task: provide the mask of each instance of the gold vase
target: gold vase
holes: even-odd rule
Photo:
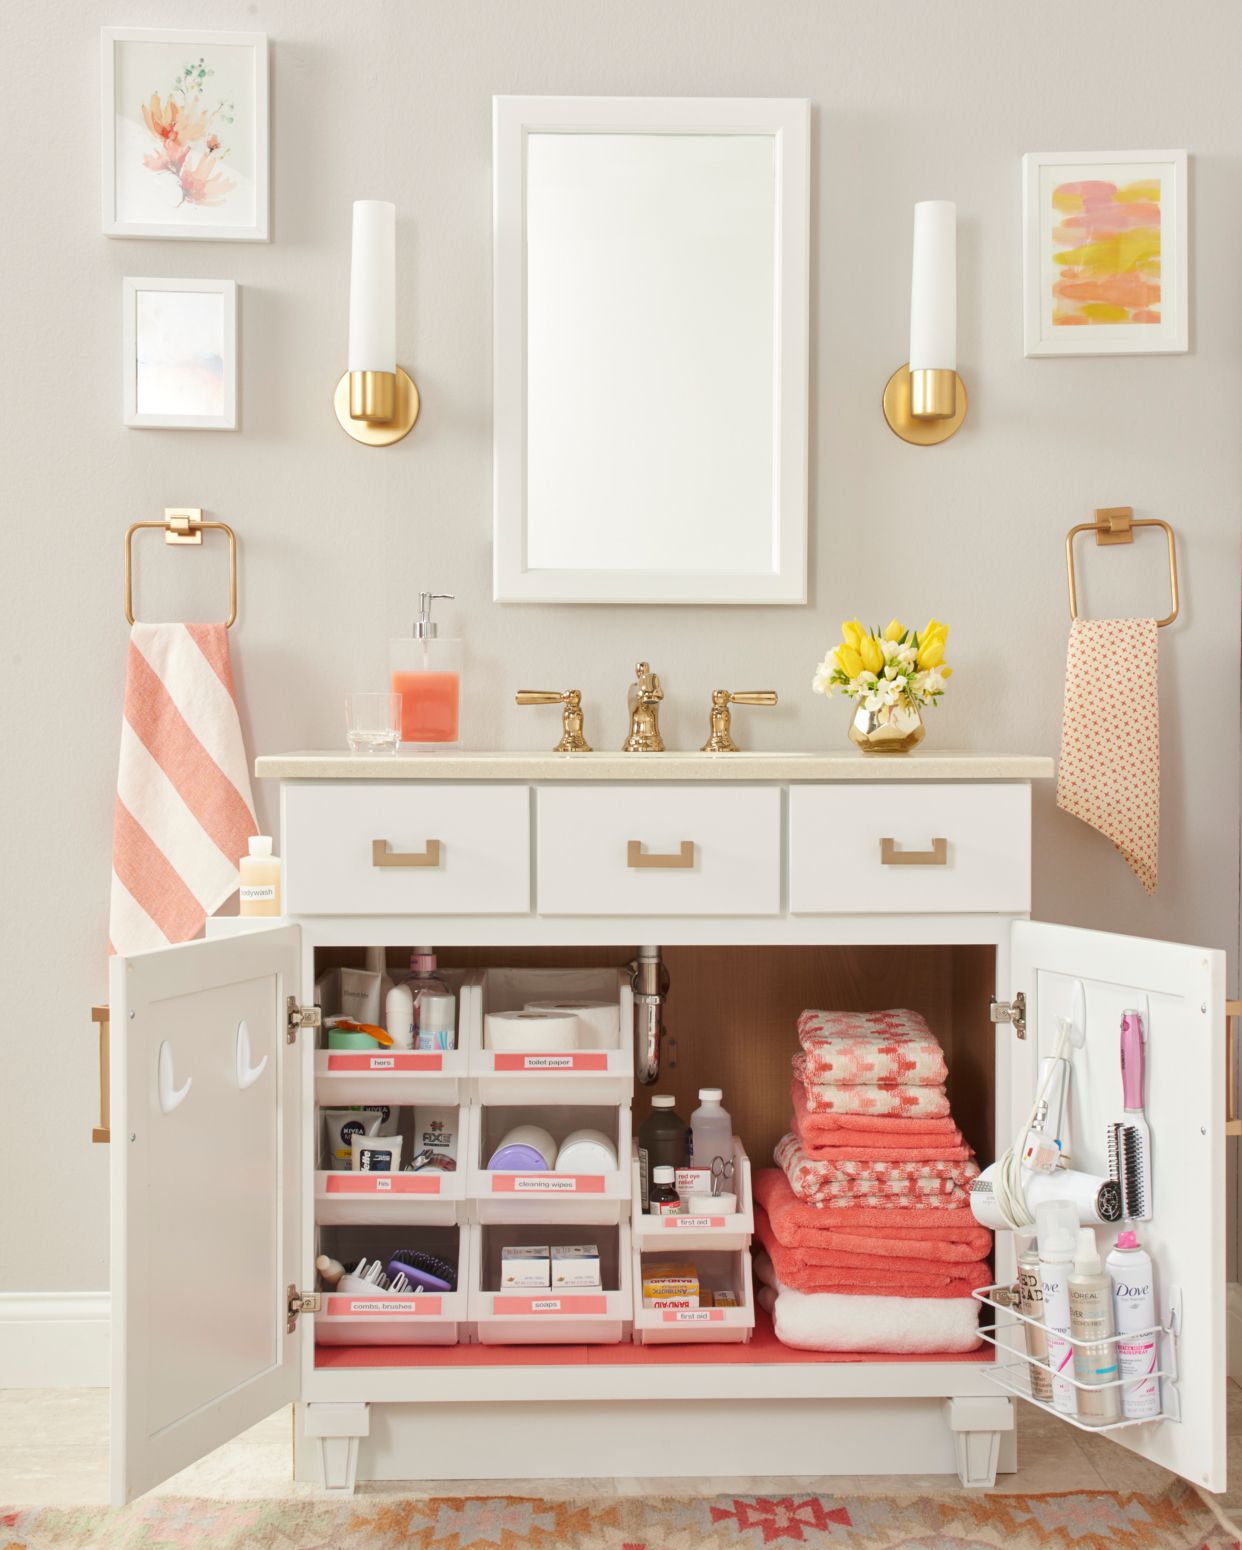
[[[926,733],[918,704],[900,705],[869,711],[861,700],[856,703],[850,722],[848,735],[851,741],[865,753],[907,754],[923,740]]]

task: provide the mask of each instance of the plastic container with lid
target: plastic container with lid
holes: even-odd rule
[[[718,1157],[727,1162],[732,1156],[733,1127],[730,1115],[722,1106],[722,1090],[718,1088],[701,1088],[699,1092],[700,1106],[691,1114],[691,1162],[694,1167],[710,1169],[714,1159]]]
[[[282,908],[281,895],[281,862],[274,856],[272,836],[254,835],[248,839],[248,854],[239,860],[240,887],[239,894],[239,915],[247,917],[280,917]]]
[[[687,1166],[689,1158],[689,1132],[686,1123],[675,1111],[675,1099],[671,1094],[656,1094],[651,1098],[652,1111],[638,1130],[637,1143],[642,1212],[649,1209],[651,1176],[654,1167],[667,1166],[674,1169]]]

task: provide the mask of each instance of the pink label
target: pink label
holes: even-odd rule
[[[386,1318],[399,1317],[442,1317],[442,1299],[438,1296],[421,1295],[414,1299],[359,1298],[338,1296],[328,1296],[326,1310],[329,1316]]]
[[[602,1052],[560,1053],[498,1053],[494,1055],[494,1071],[499,1072],[526,1071],[556,1071],[563,1070],[599,1072],[607,1070],[607,1052]]]
[[[373,1195],[384,1193],[410,1195],[440,1195],[442,1186],[442,1175],[437,1172],[403,1173],[356,1173],[343,1171],[327,1173],[325,1193],[336,1194]]]
[[[579,1176],[550,1173],[526,1175],[518,1174],[495,1173],[491,1175],[492,1193],[546,1194],[569,1193],[602,1194],[605,1189],[605,1178],[599,1175]]]
[[[494,1316],[517,1315],[521,1316],[551,1314],[578,1315],[597,1315],[607,1313],[607,1300],[605,1296],[515,1297],[498,1295],[493,1297],[492,1310]]]
[[[701,1309],[662,1310],[662,1319],[664,1323],[707,1323],[724,1321],[724,1310],[720,1309],[711,1308]]]
[[[436,1052],[405,1052],[380,1055],[334,1052],[328,1054],[328,1073],[363,1072],[428,1073],[443,1071],[443,1054]]]
[[[662,1224],[665,1228],[678,1229],[699,1229],[722,1228],[726,1225],[726,1219],[722,1216],[700,1216],[670,1215],[662,1218]]]

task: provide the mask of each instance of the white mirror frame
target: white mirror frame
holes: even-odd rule
[[[805,99],[495,97],[494,102],[494,598],[499,601],[582,603],[798,604],[806,603],[809,400],[809,102]],[[757,574],[700,572],[533,570],[526,567],[526,477],[525,176],[528,135],[558,131],[670,134],[770,134],[775,137],[777,214],[775,357],[774,363],[773,568]]]

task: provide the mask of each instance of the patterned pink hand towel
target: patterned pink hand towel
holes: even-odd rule
[[[1113,842],[1150,896],[1157,889],[1160,783],[1157,626],[1154,619],[1075,620],[1069,638],[1056,805],[1100,831]]]
[[[806,1010],[798,1017],[797,1031],[804,1053],[805,1082],[828,1085],[918,1087],[943,1085],[947,1075],[943,1052],[921,1015],[906,1008],[866,1013]]]
[[[900,1086],[834,1085],[810,1081],[807,1076],[806,1054],[793,1056],[794,1077],[803,1085],[807,1109],[814,1114],[863,1114],[889,1117],[904,1116],[910,1118],[944,1118],[950,1114],[949,1102],[942,1086]]]
[[[960,1207],[979,1168],[971,1157],[955,1161],[909,1160],[894,1162],[870,1160],[817,1161],[809,1158],[797,1136],[789,1133],[777,1145],[773,1159],[784,1172],[797,1198],[831,1209],[840,1209],[852,1204],[868,1204],[887,1207],[920,1206],[929,1209]]]
[[[256,827],[247,763],[234,691],[224,624],[134,624],[129,645],[114,827],[109,950],[125,954],[192,939],[239,885],[238,861]]]

